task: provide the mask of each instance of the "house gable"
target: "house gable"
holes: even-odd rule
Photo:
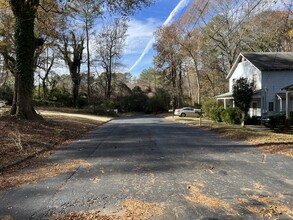
[[[256,90],[260,90],[261,88],[261,81],[262,83],[261,76],[261,71],[248,60],[241,54],[240,54],[237,59],[237,60],[234,64],[234,65],[228,75],[229,83],[229,92],[232,92],[232,88],[235,80],[239,79],[240,78],[247,78],[249,81],[254,83],[255,89]]]
[[[242,77],[248,79],[249,81],[254,82],[255,90],[249,112],[250,116],[269,114],[286,110],[288,112],[293,110],[293,95],[289,96],[281,89],[293,84],[293,52],[270,52],[268,53],[240,53],[233,65],[226,78],[229,80],[229,92],[215,97],[219,100],[223,100],[225,108],[231,106],[233,101],[232,90],[234,81]]]

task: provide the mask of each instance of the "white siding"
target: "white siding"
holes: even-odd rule
[[[284,99],[282,99],[282,106],[281,111],[279,108],[278,111],[280,111],[285,112],[286,110],[286,100]],[[293,111],[293,94],[291,94],[290,103],[289,110],[292,111]],[[279,103],[280,106],[280,101],[278,101]]]
[[[258,90],[262,89],[261,88],[261,71],[254,66],[249,62],[247,61],[245,61],[238,64],[235,70],[229,79],[229,91],[232,92],[232,91],[234,80],[236,80],[242,77],[247,79],[252,82],[253,81],[255,85],[255,89]]]
[[[278,106],[278,108],[274,110],[279,112],[279,105],[280,103],[277,98],[276,93],[280,92],[283,87],[293,84],[293,71],[271,71],[269,72],[263,72],[262,75],[263,95],[264,103],[265,105],[263,110],[266,112],[268,111],[268,102],[272,102],[276,103],[273,105]],[[283,107],[283,111],[285,111],[284,106]]]

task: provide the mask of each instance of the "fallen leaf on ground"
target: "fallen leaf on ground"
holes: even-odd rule
[[[9,188],[24,184],[27,184],[34,183],[43,179],[57,176],[61,174],[69,172],[74,170],[81,166],[89,166],[91,165],[87,162],[82,160],[73,160],[63,164],[47,164],[31,171],[29,172],[20,173],[16,175],[14,174],[16,173],[11,174],[1,175],[0,178],[0,189]]]
[[[227,212],[232,215],[238,215],[238,212],[237,212],[226,202],[218,198],[215,198],[205,194],[202,191],[204,187],[204,184],[199,182],[195,183],[195,185],[188,185],[187,187],[189,191],[189,195],[184,196],[187,201],[198,204],[209,207],[209,208],[218,209],[223,209]]]
[[[134,199],[128,199],[121,203],[119,208],[112,213],[106,214],[98,210],[84,211],[75,211],[64,215],[54,214],[49,220],[148,220],[154,217],[160,216],[163,212],[163,208],[159,205],[155,203],[142,202],[138,200]]]

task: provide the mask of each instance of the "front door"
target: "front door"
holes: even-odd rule
[[[257,102],[252,102],[252,116],[257,116],[257,109],[258,107]]]

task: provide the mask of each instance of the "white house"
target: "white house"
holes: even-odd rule
[[[254,83],[254,93],[249,112],[249,116],[260,116],[272,114],[280,112],[286,112],[287,117],[289,117],[289,112],[293,110],[293,102],[291,93],[293,93],[293,52],[270,52],[266,53],[240,53],[227,76],[229,83],[229,92],[216,96],[217,100],[223,100],[225,108],[234,106],[233,102],[232,89],[235,80],[243,77]]]

